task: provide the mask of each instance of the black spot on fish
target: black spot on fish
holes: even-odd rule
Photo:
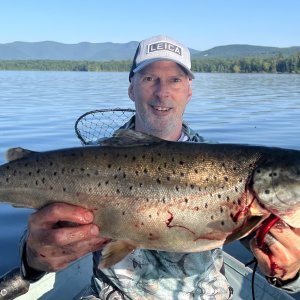
[[[29,173],[28,171],[28,175],[31,176],[32,174],[31,170]]]
[[[45,178],[42,178],[42,183],[45,183]]]
[[[139,186],[142,187],[143,185],[143,183],[139,183]]]
[[[66,188],[64,187],[63,186],[63,191],[66,192]]]
[[[146,157],[145,153],[144,155],[143,153],[142,158],[145,159]]]
[[[223,209],[224,208],[220,207],[220,213],[223,213]]]
[[[205,208],[208,208],[208,203],[205,203]]]
[[[224,179],[227,183],[228,181],[228,177],[226,176],[225,175]]]
[[[53,166],[53,162],[51,160],[49,163],[49,166]]]
[[[48,187],[51,189],[49,190],[53,190],[53,186]]]
[[[265,189],[265,194],[270,194],[270,190],[268,188],[266,191]]]
[[[118,171],[121,171],[123,169],[120,167],[119,166]]]
[[[146,174],[148,173],[148,169],[146,168],[142,171]]]
[[[243,181],[242,177],[241,179],[240,177],[239,182],[242,183]]]
[[[170,181],[170,176],[167,176],[166,180],[167,178],[167,181]]]
[[[159,152],[158,151],[157,156],[161,156],[161,153]]]
[[[235,187],[235,191],[238,192],[239,192],[237,187]]]
[[[90,174],[88,173],[85,175],[88,177],[90,177]]]
[[[109,180],[107,180],[106,182],[105,180],[105,185],[108,185],[109,184]]]
[[[149,202],[149,198],[146,198],[146,202]]]
[[[230,202],[230,197],[228,195],[226,198],[227,203],[228,202]]]
[[[224,226],[225,224],[225,222],[223,221],[221,221],[221,225]]]
[[[157,169],[159,171],[161,171],[161,167],[159,165]]]
[[[116,173],[114,176],[114,179],[117,179],[118,175]]]
[[[181,177],[184,177],[185,174],[182,172],[180,174]]]
[[[148,217],[151,218],[152,218],[152,215],[150,213]]]
[[[10,168],[10,166],[6,166],[6,169],[9,170]]]
[[[9,178],[6,178],[6,183],[10,182],[9,181]]]
[[[126,158],[129,156],[126,154],[123,156]]]
[[[214,220],[214,216],[212,214],[211,216],[211,220]]]
[[[173,156],[171,160],[173,161],[171,162],[175,162],[175,158]]]
[[[98,185],[99,188],[101,186],[101,182],[99,182]]]
[[[130,186],[129,189],[132,190],[133,188],[133,186]]]
[[[166,200],[164,196],[162,199],[163,204],[164,203],[166,203]]]
[[[86,170],[84,168],[80,168],[80,171],[83,172]]]
[[[71,170],[71,173],[75,173],[73,172],[75,171],[73,167]]]
[[[127,173],[123,172],[123,178],[126,178],[126,174]]]
[[[135,161],[136,159],[136,157],[134,155],[132,158],[132,161]]]
[[[220,199],[221,198],[221,194],[218,194],[218,198]]]
[[[25,162],[24,167],[28,167],[28,163],[26,163]]]
[[[161,180],[158,178],[157,177],[156,182],[159,184],[161,184]]]
[[[164,168],[167,168],[167,163],[165,161],[164,166]]]
[[[152,155],[151,158],[151,162],[154,162],[154,159]]]
[[[116,191],[118,195],[120,192],[120,190],[118,189]]]
[[[99,175],[99,171],[97,169],[95,172],[94,170],[94,175],[97,175],[95,176]]]
[[[139,175],[139,173],[136,169],[135,174],[138,175]]]
[[[197,175],[198,173],[198,169],[195,169],[194,171]]]
[[[185,203],[188,203],[188,198],[186,198],[184,199]]]
[[[111,164],[108,164],[108,166],[106,166],[110,169],[111,168]]]
[[[57,172],[54,172],[53,175],[56,176],[57,174]]]
[[[124,212],[123,210],[122,215],[125,215],[125,211]]]
[[[258,169],[255,171],[259,174],[261,171],[262,170]]]
[[[61,171],[62,174],[66,173],[65,172],[65,168],[62,168]]]
[[[179,161],[180,166],[181,165],[184,165],[184,162],[183,161]]]
[[[38,186],[38,180],[35,181],[36,186]]]

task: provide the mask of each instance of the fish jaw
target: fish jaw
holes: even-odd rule
[[[253,177],[253,188],[260,202],[265,208],[284,221],[290,226],[296,228],[300,228],[300,159],[292,156],[287,158],[283,156],[267,162],[259,166],[255,171]]]

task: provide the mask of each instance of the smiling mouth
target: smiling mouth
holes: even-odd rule
[[[172,109],[170,108],[163,107],[157,106],[152,106],[152,108],[158,111],[168,111]]]

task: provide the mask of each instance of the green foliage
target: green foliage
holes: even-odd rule
[[[231,73],[293,73],[300,74],[300,53],[285,57],[281,55],[267,58],[257,57],[229,58],[219,58],[197,59],[192,60],[192,70],[195,72],[208,72]],[[28,70],[51,71],[79,71],[102,72],[129,72],[132,63],[130,60],[114,61],[79,61],[57,60],[2,60],[0,63],[0,70]]]
[[[234,73],[295,73],[300,74],[300,53],[285,57],[281,55],[274,57],[265,58],[257,57],[231,58],[221,58],[210,59],[192,60],[192,68],[194,72],[211,72]]]

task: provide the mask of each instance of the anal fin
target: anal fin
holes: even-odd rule
[[[128,255],[134,250],[137,248],[125,241],[119,240],[116,241],[113,241],[106,245],[102,251],[102,256],[100,266],[103,268],[108,268],[113,265],[117,263],[127,256]]]

